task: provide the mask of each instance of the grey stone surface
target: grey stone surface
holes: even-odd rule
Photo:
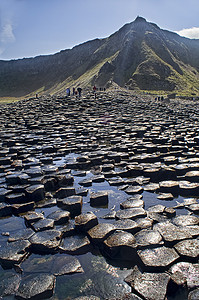
[[[62,241],[59,247],[60,251],[65,253],[72,254],[80,254],[87,253],[90,249],[90,242],[87,236],[83,235],[76,235],[69,237],[65,237]]]
[[[188,239],[190,240],[185,240],[180,242],[175,245],[174,246],[175,249],[179,254],[180,255],[184,257],[191,258],[196,258],[196,260],[199,256],[199,240],[197,239]]]
[[[104,242],[104,250],[107,255],[112,258],[127,260],[132,260],[133,257],[137,256],[136,247],[137,249],[136,241],[134,237],[131,233],[120,230],[117,230],[109,236]]]
[[[171,267],[169,271],[170,271],[172,279],[178,284],[180,285],[185,284],[187,285],[189,289],[197,288],[199,284],[199,264],[194,264],[187,262],[180,262],[176,264],[175,264]]]
[[[111,224],[105,223],[100,223],[92,228],[88,231],[88,235],[92,240],[94,242],[101,242],[107,238],[115,229],[115,226]]]
[[[17,299],[43,299],[50,298],[53,294],[54,287],[55,283],[55,278],[53,275],[45,274],[32,274],[34,275],[29,275],[23,278],[20,284],[16,294]]]
[[[75,217],[75,226],[76,230],[84,232],[88,231],[90,229],[98,224],[98,220],[96,215],[92,212],[87,212],[89,213],[81,214],[80,215]]]
[[[136,244],[137,242],[138,247],[145,247],[150,248],[151,246],[154,247],[163,244],[162,237],[158,231],[156,230],[146,229],[144,229],[135,234]]]
[[[7,272],[4,272],[3,275],[0,271],[0,279],[1,277],[0,284],[0,297],[6,297],[4,296],[14,295],[16,292],[20,283],[21,279],[21,275],[19,274],[17,274],[11,271]]]
[[[6,268],[15,265],[13,264],[18,264],[27,256],[29,248],[30,248],[30,242],[26,240],[20,240],[15,242],[7,243],[3,248],[3,245],[0,249],[0,262]]]
[[[55,230],[45,230],[47,231],[38,232],[33,235],[29,240],[31,244],[31,249],[32,247],[33,251],[40,253],[45,252],[49,253],[53,253],[57,250],[60,243],[61,235],[62,235],[61,231]]]
[[[168,267],[170,265],[176,261],[179,257],[179,256],[175,250],[164,246],[162,247],[154,248],[152,249],[138,250],[138,254],[140,257],[145,267],[152,268],[158,268],[160,269]]]
[[[66,224],[68,221],[70,217],[70,212],[66,211],[56,211],[54,212],[53,212],[47,216],[47,218],[52,219],[54,220],[54,224],[57,225]]]

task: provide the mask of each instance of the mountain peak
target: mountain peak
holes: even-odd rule
[[[147,91],[179,91],[179,93],[199,93],[199,89],[198,85],[199,79],[199,40],[192,40],[181,37],[169,31],[163,30],[153,23],[149,22],[143,17],[138,16],[135,20],[125,25],[109,37],[102,39],[97,39],[83,43],[70,49],[62,51],[54,55],[6,62],[0,60],[0,97],[5,97],[29,95],[33,95],[37,93],[56,93],[63,90],[67,87],[72,86],[76,87],[80,84],[83,88],[89,86],[108,87],[114,84],[131,89]]]
[[[138,16],[137,17],[134,22],[147,22],[145,18]]]

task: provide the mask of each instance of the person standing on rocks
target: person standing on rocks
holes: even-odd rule
[[[82,88],[78,87],[77,90],[79,94],[79,97],[81,97]]]
[[[70,96],[70,88],[67,88],[66,91],[66,95],[67,97]]]
[[[75,94],[75,88],[73,86],[73,97]]]
[[[96,96],[96,91],[97,89],[95,85],[93,87],[94,97],[96,99],[97,94]]]

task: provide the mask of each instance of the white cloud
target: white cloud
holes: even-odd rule
[[[177,31],[175,32],[181,36],[193,39],[199,39],[199,27],[193,27],[191,28],[183,29],[179,31]]]
[[[15,41],[15,37],[13,31],[12,25],[11,23],[7,23],[3,25],[1,29],[0,35],[0,39],[1,43],[5,43],[4,44],[8,43],[13,42]]]
[[[0,55],[4,53],[8,45],[9,44],[14,42],[15,41],[15,37],[13,31],[13,27],[11,23],[12,22],[7,21],[3,23],[5,24],[1,24],[0,33]]]

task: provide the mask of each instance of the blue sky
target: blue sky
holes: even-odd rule
[[[133,21],[138,15],[147,19],[147,21],[155,23],[160,27],[172,31],[176,31],[180,34],[192,38],[199,38],[199,0],[98,0],[0,0],[0,59],[6,60],[27,57],[32,57],[45,54],[52,54],[64,49],[67,49],[84,42],[96,38],[103,38],[108,36],[116,31],[125,24]]]

